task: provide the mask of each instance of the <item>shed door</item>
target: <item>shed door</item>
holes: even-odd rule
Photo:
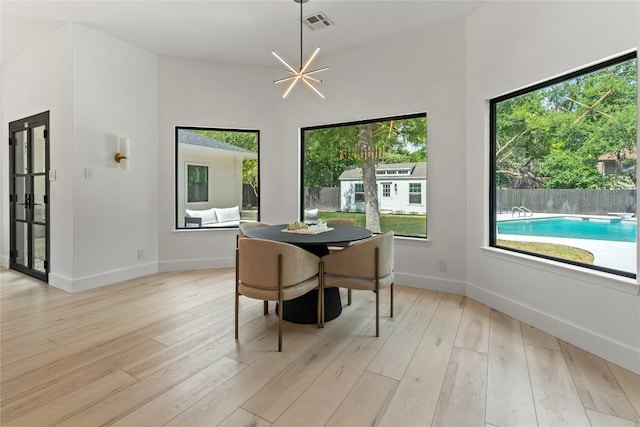
[[[380,210],[393,210],[392,199],[392,195],[391,191],[392,183],[390,182],[382,182],[380,189]]]

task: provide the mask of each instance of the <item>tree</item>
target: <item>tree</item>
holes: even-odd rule
[[[198,133],[209,138],[224,142],[247,150],[256,153],[258,152],[258,137],[257,132],[249,131],[235,131],[213,130],[199,130]],[[258,184],[259,182],[258,163],[257,159],[247,159],[243,161],[243,172],[242,170],[243,183],[250,185],[255,196],[258,197]]]
[[[496,146],[495,153],[497,186],[501,188],[612,188],[623,186],[635,185],[635,149],[637,137],[637,60],[633,59],[500,102],[496,106]],[[623,177],[603,177],[597,170],[598,158],[604,154],[614,155],[619,162]]]
[[[366,228],[375,233],[380,233],[380,228],[379,207],[376,177],[374,159],[375,161],[375,149],[373,141],[373,124],[363,124],[358,126],[358,151],[361,164],[365,199],[365,208]]]

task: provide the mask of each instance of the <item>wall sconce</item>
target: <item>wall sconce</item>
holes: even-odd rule
[[[115,162],[118,163],[119,167],[126,170],[129,170],[130,164],[129,142],[129,138],[119,138],[119,145],[118,152],[115,153],[114,158]]]
[[[396,195],[398,191],[398,188],[397,183],[394,183],[394,189]]]

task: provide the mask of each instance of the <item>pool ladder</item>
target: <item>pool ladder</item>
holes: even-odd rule
[[[512,209],[512,217],[514,216],[516,212],[518,213],[518,217],[523,216],[531,216],[533,215],[532,211],[524,206],[514,206]]]

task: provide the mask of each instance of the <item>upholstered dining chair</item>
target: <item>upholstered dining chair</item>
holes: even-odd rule
[[[238,239],[246,237],[245,232],[246,230],[254,228],[267,226],[272,225],[268,223],[264,222],[249,222],[241,223],[238,228],[238,234],[236,237],[236,259],[237,257]],[[265,300],[264,303],[263,314],[266,315],[268,314],[268,301]],[[238,279],[238,270],[236,267],[236,283]],[[236,266],[237,264],[237,258],[236,260]]]
[[[272,225],[270,224],[265,222],[261,222],[253,221],[251,222],[245,222],[240,224],[238,230],[238,238],[241,238],[246,237],[245,232],[246,230],[258,227],[262,227]]]
[[[329,226],[337,224],[342,225],[359,226],[355,221],[346,219],[331,219],[326,221],[328,227]],[[343,249],[345,247],[349,246],[352,242],[340,242],[336,243],[332,243],[329,247],[330,252]]]
[[[347,225],[354,226],[358,226],[358,223],[352,220],[346,219],[342,219],[336,218],[338,219],[330,219],[326,221],[329,228],[333,224]],[[333,243],[328,246],[329,253],[332,253],[343,249],[348,246],[352,244],[352,242],[338,242],[337,243]],[[348,289],[347,298],[347,304],[351,306],[352,300],[352,296],[351,289]]]
[[[235,337],[238,338],[239,320],[239,295],[261,300],[278,302],[278,351],[282,351],[283,307],[283,302],[299,297],[316,288],[321,292],[322,282],[319,274],[320,258],[301,248],[287,243],[254,238],[239,238],[236,261],[237,274],[235,304]],[[318,297],[317,322],[321,326],[321,305],[322,298]]]
[[[322,257],[323,287],[339,287],[360,290],[373,290],[376,295],[376,337],[379,337],[379,311],[380,289],[390,287],[390,317],[393,317],[394,252],[394,245],[393,232],[388,232],[358,242],[341,250]]]

